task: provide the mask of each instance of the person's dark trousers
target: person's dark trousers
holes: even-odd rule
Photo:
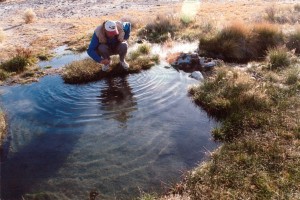
[[[98,52],[100,56],[104,59],[110,59],[110,56],[113,55],[119,55],[120,61],[120,62],[124,62],[125,61],[125,57],[127,53],[128,46],[127,42],[122,42],[117,45],[116,48],[112,49],[107,45],[105,44],[100,44],[98,47]]]

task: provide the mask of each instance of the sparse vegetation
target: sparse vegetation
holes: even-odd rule
[[[6,37],[4,32],[2,28],[0,26],[0,43],[4,41],[5,37]]]
[[[138,47],[136,51],[130,52],[128,56],[127,61],[129,63],[130,67],[128,71],[124,70],[119,64],[117,59],[112,59],[112,64],[109,71],[107,72],[102,71],[101,68],[102,66],[91,59],[90,58],[79,61],[76,61],[66,66],[66,69],[63,75],[63,78],[66,83],[81,83],[99,80],[105,77],[111,76],[124,75],[131,73],[135,73],[139,72],[144,69],[150,69],[154,64],[159,62],[159,55],[150,55],[150,46],[146,44],[143,44]]]
[[[283,42],[283,35],[279,29],[275,25],[269,24],[256,24],[252,27],[248,27],[245,25],[239,23],[235,23],[231,25],[226,27],[219,32],[215,35],[211,37],[204,37],[200,39],[199,49],[201,54],[208,57],[212,57],[222,59],[226,61],[233,62],[246,62],[252,60],[257,60],[261,59],[266,55],[266,51],[270,48],[277,46]]]
[[[299,10],[299,4],[296,4],[292,7],[288,7],[280,8],[273,6],[269,7],[265,9],[265,20],[266,20],[272,23],[286,24],[286,23],[290,24],[294,24],[299,23],[300,14]]]

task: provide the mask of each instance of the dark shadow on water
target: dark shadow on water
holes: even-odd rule
[[[55,174],[57,170],[61,167],[68,155],[72,150],[74,145],[77,141],[80,134],[62,133],[56,133],[46,132],[35,138],[22,149],[1,163],[1,200],[20,200],[24,194],[30,192],[32,188],[37,186],[41,181],[46,180]]]
[[[119,122],[120,122],[122,127],[126,126],[127,121],[132,117],[131,113],[136,110],[137,110],[137,102],[132,91],[132,89],[129,84],[126,76],[122,76],[124,77],[108,78],[104,81],[107,83],[107,87],[103,87],[101,91],[101,93],[99,97],[100,105],[101,110],[105,111],[109,113],[109,118],[112,118]]]

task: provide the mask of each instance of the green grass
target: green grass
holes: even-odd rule
[[[24,71],[29,64],[30,63],[28,59],[28,58],[21,56],[18,55],[12,58],[12,59],[5,62],[0,65],[0,68],[8,72],[15,72],[19,73]]]
[[[269,63],[269,67],[272,69],[286,68],[287,67],[291,64],[291,60],[289,55],[287,49],[283,48],[273,48],[275,49],[271,49],[268,51],[267,58]]]
[[[127,58],[127,62],[129,63],[130,67],[128,71],[124,70],[119,64],[118,58],[114,56],[112,60],[112,64],[108,72],[104,72],[101,70],[102,66],[101,64],[97,63],[90,58],[79,61],[72,62],[71,64],[67,65],[64,72],[62,76],[65,82],[74,84],[75,83],[84,83],[99,80],[106,77],[115,76],[120,76],[132,73],[137,73],[141,71],[141,70],[145,70],[150,68],[159,62],[159,55],[151,55],[150,53],[151,47],[147,44],[143,44],[138,47],[136,51],[130,52]]]
[[[294,75],[299,75],[299,68],[284,68],[276,73],[276,81],[270,81],[270,73],[263,67],[250,70],[246,72],[225,67],[217,68],[215,74],[202,84],[189,89],[194,101],[212,116],[220,120],[221,125],[213,131],[214,139],[222,141],[223,145],[213,153],[209,161],[203,163],[188,175],[186,183],[186,190],[192,199],[297,199],[300,195],[300,165],[299,148],[300,144],[299,135],[300,102],[299,95],[299,78]],[[262,76],[259,80],[254,80],[250,75],[254,71]]]
[[[0,69],[0,80],[2,81],[6,80],[9,76],[9,73],[2,69]]]

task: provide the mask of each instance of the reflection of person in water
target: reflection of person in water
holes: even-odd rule
[[[106,81],[108,85],[107,87],[102,89],[100,98],[101,100],[102,105],[102,109],[106,111],[110,111],[113,118],[118,121],[122,123],[126,123],[129,118],[131,117],[130,113],[135,110],[137,110],[137,104],[135,99],[131,90],[132,90],[127,81],[126,77],[119,77],[115,78],[112,78],[106,79]]]

